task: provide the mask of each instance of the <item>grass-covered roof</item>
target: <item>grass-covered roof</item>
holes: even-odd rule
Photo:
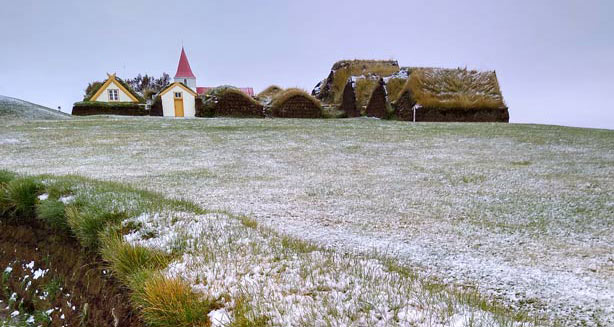
[[[284,91],[282,90],[284,89],[276,85],[271,85],[265,89],[259,93],[258,93],[256,97],[260,99],[265,98],[269,98],[274,96],[280,92]]]
[[[298,88],[290,88],[280,92],[279,92],[273,97],[271,105],[274,108],[278,107],[282,105],[291,98],[296,97],[303,97],[312,102],[316,107],[321,108],[321,104],[320,101],[303,90]]]
[[[450,69],[436,68],[418,68],[412,70],[411,74],[404,87],[402,92],[409,90],[415,102],[423,107],[442,108],[457,108],[468,109],[491,108],[506,108],[496,75],[494,71],[485,71],[469,70],[465,68]]]

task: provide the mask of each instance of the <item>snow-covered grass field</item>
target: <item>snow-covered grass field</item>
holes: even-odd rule
[[[323,120],[255,119],[213,119],[181,120],[101,117],[47,122],[0,122],[0,168],[27,173],[74,174],[127,183],[175,198],[182,198],[218,212],[207,214],[164,212],[136,217],[146,228],[130,236],[131,242],[169,249],[180,245],[186,254],[168,268],[168,273],[181,276],[193,282],[195,289],[234,299],[216,315],[230,313],[240,297],[254,313],[268,317],[273,324],[371,325],[412,324],[420,326],[510,326],[515,315],[552,319],[545,324],[606,326],[614,323],[614,131],[513,124],[418,124],[370,119]],[[511,308],[512,313],[501,312],[501,308]]]

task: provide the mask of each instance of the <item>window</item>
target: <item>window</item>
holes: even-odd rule
[[[119,101],[118,90],[119,89],[108,89],[109,101]]]
[[[184,84],[187,85],[187,79],[184,79]]]
[[[177,100],[178,99],[182,98],[182,92],[174,92],[174,96]]]

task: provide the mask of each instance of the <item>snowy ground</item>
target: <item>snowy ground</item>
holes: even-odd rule
[[[57,122],[0,122],[0,167],[30,173],[76,174],[125,182],[198,203],[205,207],[247,215],[275,232],[315,242],[332,250],[328,255],[342,259],[350,252],[350,260],[367,260],[359,265],[371,265],[370,257],[388,257],[419,272],[419,276],[448,284],[476,287],[480,293],[499,299],[515,309],[562,320],[564,325],[614,325],[614,139],[614,132],[546,126],[492,124],[416,124],[368,119],[335,120],[227,119],[172,120],[148,118],[92,118]],[[245,239],[256,239],[262,235],[251,233]]]

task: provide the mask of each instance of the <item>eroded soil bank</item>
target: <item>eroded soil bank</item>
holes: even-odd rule
[[[74,239],[63,233],[47,229],[34,221],[26,225],[19,225],[0,223],[0,273],[2,278],[0,282],[0,319],[11,319],[8,317],[28,317],[26,323],[45,321],[51,326],[144,326],[130,305],[128,291],[109,275],[100,259],[95,255],[85,252]]]

